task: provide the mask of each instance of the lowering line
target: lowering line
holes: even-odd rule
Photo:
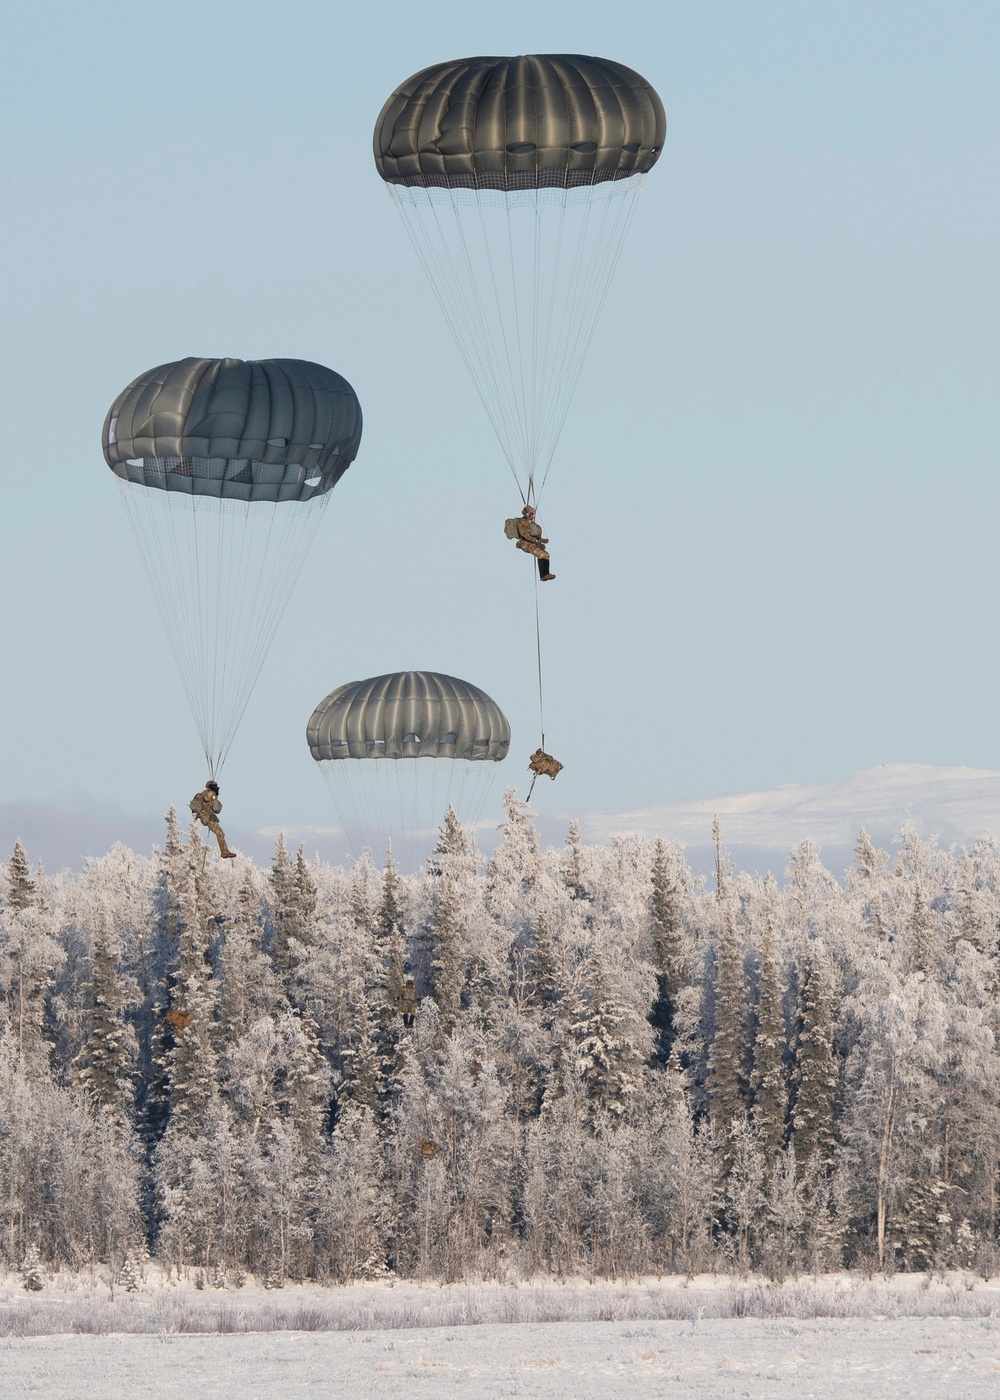
[[[545,751],[544,708],[542,659],[540,632],[540,615],[538,593],[538,579],[536,570],[534,581],[534,596],[535,614],[537,681],[539,709],[540,735],[540,748]],[[526,804],[530,802],[538,774],[533,771],[532,780],[526,800]]]

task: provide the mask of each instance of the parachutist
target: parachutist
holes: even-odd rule
[[[419,997],[412,978],[407,978],[399,999],[404,1028],[413,1028],[416,1013],[419,1003]]]
[[[525,504],[521,516],[507,519],[504,526],[505,535],[511,539],[515,539],[517,548],[536,557],[538,561],[539,574],[541,581],[552,581],[556,576],[550,572],[550,556],[545,546],[549,543],[535,519],[535,507]]]
[[[540,747],[531,756],[528,767],[535,777],[544,775],[554,780],[564,766]]]
[[[219,784],[211,778],[203,790],[196,794],[189,804],[195,819],[207,828],[217,839],[221,858],[235,858],[236,854],[228,848],[224,832],[216,818],[222,807],[219,797]]]

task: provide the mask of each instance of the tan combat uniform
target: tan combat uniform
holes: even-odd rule
[[[554,779],[563,768],[562,764],[546,753],[539,747],[530,757],[528,768],[536,777],[543,775]]]
[[[540,561],[539,572],[543,579],[554,578],[547,567],[550,560],[550,554],[545,547],[549,541],[542,534],[541,528],[534,519],[535,513],[534,507],[526,505],[521,516],[507,519],[504,528],[506,537],[516,540],[516,548],[532,555]]]
[[[419,998],[412,980],[408,979],[400,996],[400,1008],[403,1019],[404,1026],[408,1028],[413,1026],[419,1003]]]
[[[206,787],[191,800],[189,806],[196,820],[208,828],[210,832],[217,837],[221,858],[235,858],[235,853],[229,850],[224,833],[216,818],[222,807],[220,799],[210,788]]]

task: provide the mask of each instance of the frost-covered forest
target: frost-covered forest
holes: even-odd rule
[[[676,1271],[892,1270],[960,1266],[995,1272],[1000,1121],[998,960],[1000,845],[984,836],[970,850],[942,851],[905,829],[890,858],[860,832],[855,864],[838,884],[808,842],[790,855],[786,883],[731,871],[720,840],[716,880],[696,880],[676,846],[636,838],[588,848],[573,825],[562,849],[540,852],[529,812],[509,793],[501,841],[487,863],[450,811],[425,872],[410,877],[365,858],[346,871],[277,847],[268,871],[242,859],[221,863],[169,814],[163,850],[145,858],[119,846],[75,875],[44,876],[16,848],[0,877],[0,1265],[31,1271],[99,1264],[127,1285],[149,1252],[169,1268],[197,1270],[209,1282],[366,1279],[391,1275],[445,1280],[579,1274],[611,1278]],[[412,1029],[400,1013],[407,976],[421,997]]]

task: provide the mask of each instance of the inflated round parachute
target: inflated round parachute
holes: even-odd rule
[[[475,823],[491,793],[498,764],[507,757],[510,744],[510,725],[497,703],[478,686],[450,676],[428,671],[403,671],[338,686],[316,708],[307,726],[307,741],[334,800],[347,846],[355,856],[368,846],[379,855],[391,839],[396,856],[405,868],[414,869],[428,852],[449,805],[462,821]]]
[[[406,671],[342,685],[325,698],[315,710],[308,725],[307,736],[311,754],[316,761],[346,759],[448,758],[455,760],[499,762],[507,756],[510,740],[510,726],[498,705],[484,691],[465,681],[434,672]]]
[[[474,57],[432,65],[402,83],[385,103],[375,128],[374,149],[378,173],[388,182],[411,186],[513,190],[550,187],[567,188],[623,179],[649,171],[658,158],[667,132],[665,113],[656,91],[638,73],[615,61],[579,55],[550,54],[509,57]]]
[[[540,496],[645,179],[660,156],[667,126],[660,98],[646,80],[622,63],[576,55],[536,55],[509,58],[473,57],[433,65],[402,83],[384,105],[374,132],[375,164],[400,214],[495,431],[523,500],[535,504]]]
[[[288,359],[253,361],[191,358],[150,369],[135,379],[116,399],[105,420],[103,443],[106,462],[121,479],[152,488],[245,501],[303,501],[330,491],[357,455],[363,426],[360,405],[350,384],[334,371],[313,362]]]
[[[358,452],[362,428],[361,408],[350,383],[335,371],[309,361],[286,359],[251,361],[191,357],[146,371],[117,396],[104,421],[103,451],[123,497],[212,774],[221,768],[332,490]]]

